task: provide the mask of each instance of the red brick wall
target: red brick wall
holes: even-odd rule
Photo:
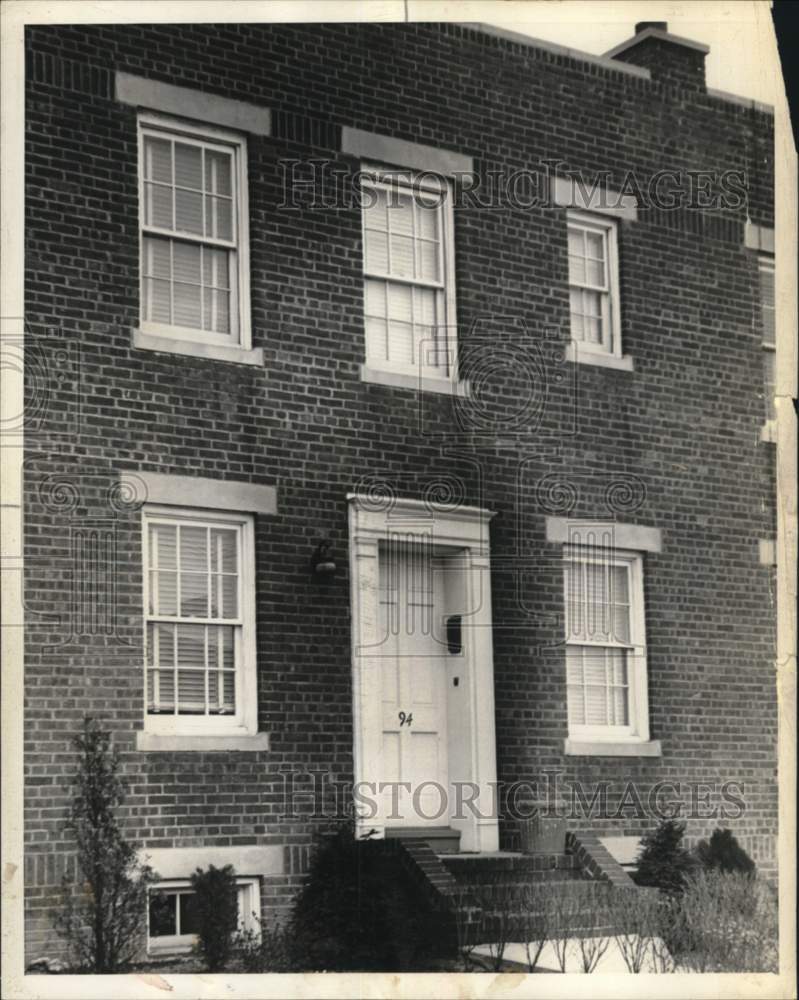
[[[644,799],[655,782],[739,782],[746,811],[729,825],[766,870],[774,869],[776,734],[771,572],[758,565],[757,539],[773,534],[771,446],[757,443],[762,414],[756,256],[742,247],[745,208],[725,213],[650,214],[620,227],[622,336],[634,373],[563,364],[547,345],[543,365],[549,393],[539,419],[517,419],[526,382],[517,364],[483,386],[494,431],[481,438],[458,432],[449,398],[361,383],[363,332],[360,217],[357,209],[283,209],[281,158],[336,157],[341,124],[472,154],[483,179],[490,170],[536,169],[549,157],[583,173],[608,170],[617,186],[629,170],[644,180],[658,169],[747,172],[751,220],[771,226],[770,118],[736,105],[446,25],[352,26],[183,25],[28,29],[27,263],[28,389],[32,403],[26,467],[26,822],[29,955],[52,947],[47,910],[71,844],[62,829],[73,762],[68,740],[86,712],[113,729],[132,783],[127,812],[131,833],[148,846],[273,843],[287,844],[286,874],[264,888],[265,907],[287,903],[301,876],[313,832],[326,821],[283,816],[281,769],[322,769],[342,783],[353,778],[346,497],[366,475],[388,480],[401,495],[421,496],[432,480],[459,477],[465,501],[496,509],[492,535],[498,777],[508,783],[559,770],[562,782],[612,782],[611,799],[633,780]],[[134,734],[142,719],[140,513],[112,491],[121,471],[136,469],[271,483],[278,487],[279,514],[256,521],[259,726],[271,734],[271,750],[257,753],[136,753]],[[132,350],[131,331],[138,321],[136,110],[113,100],[114,69],[269,106],[276,112],[274,137],[248,137],[253,342],[265,353],[264,369]],[[663,743],[662,759],[565,759],[566,714],[560,549],[545,542],[545,515],[607,516],[606,489],[635,476],[646,494],[615,507],[619,519],[661,527],[664,551],[645,557],[651,734]],[[569,328],[565,211],[500,205],[455,210],[458,320],[465,359],[472,344],[473,375],[499,342],[526,358]],[[77,532],[92,527],[107,541],[95,586],[73,562]],[[319,535],[331,536],[340,573],[323,588],[308,573],[309,556]],[[628,812],[593,826],[640,833],[655,820]],[[570,512],[552,482],[570,482],[578,495]],[[694,820],[688,833],[701,836],[717,821]]]

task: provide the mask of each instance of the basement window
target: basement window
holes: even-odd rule
[[[150,954],[183,953],[191,951],[197,940],[198,924],[196,897],[189,880],[170,880],[159,883],[151,889],[149,895],[147,929],[147,949]],[[260,901],[259,882],[258,878],[238,878],[237,883],[237,898],[240,930],[251,930],[257,933],[259,925]]]

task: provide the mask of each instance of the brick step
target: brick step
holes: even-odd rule
[[[501,871],[497,872],[489,871],[480,872],[469,875],[454,875],[459,886],[470,886],[488,888],[492,886],[551,886],[581,880],[583,876],[580,871],[568,870],[537,871],[518,873]]]
[[[554,870],[580,870],[580,863],[575,856],[566,853],[529,855],[510,853],[473,855],[463,854],[442,856],[441,861],[453,874],[492,871],[506,871],[515,873]]]

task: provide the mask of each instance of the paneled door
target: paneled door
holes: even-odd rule
[[[380,548],[379,563],[380,654],[377,658],[382,676],[382,751],[378,779],[384,786],[382,794],[386,827],[447,826],[449,821],[447,749],[447,670],[446,645],[441,642],[442,586],[441,574],[434,572],[432,548],[418,536],[398,538]]]

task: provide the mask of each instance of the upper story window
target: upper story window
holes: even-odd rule
[[[569,209],[567,217],[569,269],[570,313],[571,338],[581,351],[621,357],[617,236],[615,220]]]
[[[422,179],[411,175],[374,171],[362,181],[364,289],[366,366],[370,369],[442,381],[455,379],[456,365],[452,198],[446,180],[427,175]]]
[[[772,432],[776,419],[776,411],[774,402],[776,367],[775,289],[773,258],[761,257],[759,261],[759,278],[763,357],[764,385],[763,389],[764,397],[766,429]]]
[[[247,265],[247,209],[246,144],[243,136],[209,127],[197,128],[177,120],[144,114],[139,118],[141,261],[141,328],[143,333],[210,345],[249,348],[249,295]]]
[[[570,737],[594,740],[649,740],[648,720],[642,554],[581,545],[564,547],[564,568],[568,720]]]
[[[254,733],[257,725],[255,668],[253,530],[252,518],[247,515],[226,515],[216,512],[146,506],[144,513],[144,540],[146,708],[146,730],[169,734],[191,734]]]

